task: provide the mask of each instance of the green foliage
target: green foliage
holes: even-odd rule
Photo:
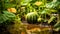
[[[57,6],[58,8],[58,6],[60,3],[60,2],[56,1],[52,1],[52,2],[46,4],[46,7],[49,8],[54,8],[54,10]]]
[[[31,1],[33,0],[21,0],[21,5],[26,5]]]
[[[0,1],[0,23],[7,22],[9,21],[9,22],[11,21],[14,20],[15,17],[15,14],[11,13],[5,9],[11,8],[16,6],[16,3],[14,3],[15,1],[14,0],[2,0]],[[9,20],[10,20],[10,21]]]
[[[16,18],[19,18],[19,19],[17,19],[19,21],[20,18],[19,17],[25,16],[26,14],[36,11],[38,13],[39,17],[41,17],[42,19],[44,19],[45,22],[47,20],[50,23],[51,21],[53,21],[53,18],[52,17],[49,17],[47,18],[47,16],[46,15],[48,14],[50,16],[50,14],[52,14],[52,13],[59,13],[59,10],[60,10],[60,0],[2,0],[0,1],[0,6],[1,8],[0,8],[0,13],[2,13],[2,14],[0,14],[2,16],[0,17],[0,21],[2,23],[8,20],[11,20],[12,19],[13,20],[15,18],[15,14],[9,12],[11,12],[5,11],[7,8],[12,8],[12,7],[15,7],[17,9],[17,13],[16,14],[19,14],[19,17],[16,17]],[[42,4],[41,5],[37,6],[34,4],[36,1],[42,2]],[[22,6],[26,8],[23,8],[23,10],[21,10],[21,6]],[[34,19],[36,20],[36,18],[34,17],[34,18],[32,17],[32,21]],[[32,16],[36,16],[34,14]],[[51,18],[51,19],[48,19],[48,18]],[[5,17],[4,19],[3,17]],[[29,14],[28,17],[29,17]],[[40,18],[39,19],[40,20]],[[30,15],[31,16],[31,15]],[[30,17],[31,18],[31,17]],[[48,20],[47,19],[48,19]]]
[[[7,11],[3,11],[4,14],[0,14],[0,23],[2,23],[8,20],[13,20],[13,19],[15,16],[16,15]]]
[[[60,21],[59,23],[57,23],[53,26],[56,28],[60,28]]]
[[[51,17],[48,21],[48,24],[53,21],[56,17],[52,16]]]
[[[52,20],[51,14],[58,13],[59,13],[58,9],[60,9],[60,8],[58,8],[60,4],[59,0],[30,0],[32,1],[29,0],[26,5],[22,5],[25,7],[25,11],[22,11],[22,15],[24,13],[25,16],[27,14],[33,12],[36,10],[36,11],[40,17],[41,18],[42,18],[44,22],[46,21],[50,22],[49,21],[51,22],[55,20],[53,18]],[[33,4],[37,1],[42,2],[42,4],[38,6],[37,6]],[[23,2],[23,4],[24,4],[24,3]],[[48,15],[50,16],[47,16]],[[55,17],[55,16],[54,15],[54,17]],[[39,18],[39,20],[40,20],[40,19]]]
[[[59,22],[54,25],[54,29],[55,31],[59,31],[60,29],[60,22]]]
[[[40,17],[37,19],[38,23],[43,23],[44,21],[44,19]]]

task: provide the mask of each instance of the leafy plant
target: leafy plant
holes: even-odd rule
[[[0,16],[0,23],[2,23],[8,20],[10,20],[15,17],[15,14],[11,13],[7,11],[3,11],[4,14],[0,14],[1,18]]]
[[[54,30],[56,31],[60,31],[60,22],[56,23],[54,26]]]

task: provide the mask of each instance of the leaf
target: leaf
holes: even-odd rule
[[[0,23],[2,23],[9,19],[8,17],[5,16],[7,15],[1,14],[0,15]]]
[[[60,30],[60,22],[56,23],[54,26],[55,30],[58,30],[56,31]]]
[[[5,4],[5,8],[9,8],[17,6],[15,4],[7,3]]]
[[[3,19],[1,18],[3,18],[1,14],[0,15],[0,23],[4,22],[3,21]]]
[[[15,17],[15,14],[11,13],[7,11],[3,11],[4,14],[8,17]]]
[[[55,2],[53,1],[51,2],[46,4],[46,8],[53,8],[57,7],[60,3],[60,2],[56,1]]]
[[[51,21],[54,21],[52,20],[56,17],[52,16],[48,21],[48,23],[49,25]]]
[[[21,3],[21,5],[26,5],[31,1],[33,0],[22,0]]]
[[[4,8],[8,8],[15,7],[16,6],[16,2],[13,0],[4,0]],[[14,1],[12,2],[9,1]],[[15,2],[15,3],[14,4],[14,2]]]
[[[11,19],[12,20],[11,18],[14,18],[15,16],[16,15],[7,11],[3,11],[4,14],[0,14],[0,24],[6,21]]]
[[[41,13],[42,14],[50,14],[52,12],[48,9],[44,9]]]
[[[55,24],[54,27],[56,28],[60,27],[60,22],[59,22]]]

